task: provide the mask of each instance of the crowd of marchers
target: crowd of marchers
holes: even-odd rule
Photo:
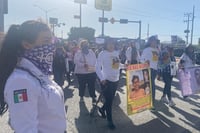
[[[150,82],[153,106],[152,110],[156,110],[155,98],[156,92],[155,79],[162,79],[164,83],[163,96],[159,99],[171,106],[176,106],[171,95],[171,86],[173,78],[176,74],[176,69],[172,69],[171,64],[177,63],[178,69],[184,70],[186,68],[195,66],[195,60],[194,47],[188,43],[178,63],[176,60],[173,47],[168,46],[162,46],[157,36],[152,36],[148,38],[144,49],[139,49],[137,42],[133,40],[122,42],[109,37],[105,38],[102,44],[91,43],[87,40],[83,39],[72,41],[64,41],[53,37],[51,31],[47,25],[41,22],[32,20],[27,21],[20,25],[12,25],[3,37],[0,54],[0,115],[3,115],[8,109],[9,113],[9,123],[13,130],[18,133],[25,133],[29,132],[36,133],[40,132],[47,133],[62,133],[66,131],[66,126],[67,122],[64,101],[63,86],[66,79],[69,87],[74,77],[77,78],[80,100],[80,102],[84,102],[85,90],[87,88],[93,104],[97,102],[95,90],[95,82],[99,83],[101,87],[101,92],[104,97],[103,106],[97,109],[102,118],[106,118],[108,123],[108,128],[112,130],[116,128],[112,115],[112,105],[119,81],[121,72],[126,70],[127,66],[137,64],[144,63],[148,64],[150,70],[151,84]],[[133,97],[146,92],[142,88],[138,87],[138,77],[132,77],[132,91]],[[49,76],[53,74],[53,80]],[[190,97],[184,96],[185,100]]]

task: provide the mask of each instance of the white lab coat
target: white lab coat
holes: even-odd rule
[[[33,76],[29,73],[23,70],[19,69],[15,69],[8,79],[6,83],[4,94],[5,94],[5,99],[8,105],[9,109],[10,124],[13,129],[16,133],[63,133],[66,129],[66,121],[64,105],[64,97],[62,89],[54,82],[50,80],[48,76],[45,75],[29,61],[26,59],[22,58],[18,65],[19,66],[29,70],[36,76],[40,78],[42,82],[40,82]],[[27,101],[16,103],[14,96],[14,91],[22,89],[26,89]]]

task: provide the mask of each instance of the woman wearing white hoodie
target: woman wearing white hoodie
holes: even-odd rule
[[[118,84],[120,72],[120,65],[119,54],[116,50],[115,52],[114,42],[112,39],[108,38],[105,42],[105,50],[100,53],[99,54],[97,59],[96,68],[96,72],[98,77],[99,77],[101,84],[101,86],[105,100],[104,104],[102,108],[99,108],[99,112],[100,112],[103,118],[107,117],[106,116],[107,114],[108,127],[111,129],[115,129],[115,126],[113,122],[112,115],[112,105],[115,94]],[[105,114],[106,111],[106,115]]]
[[[149,46],[145,48],[142,53],[141,58],[141,62],[144,63],[148,63],[151,70],[151,80],[152,92],[152,96],[153,106],[155,102],[155,79],[157,75],[158,63],[158,58],[159,52],[158,47],[159,41],[156,36],[152,36],[148,39],[147,46]]]

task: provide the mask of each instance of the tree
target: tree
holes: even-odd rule
[[[79,27],[73,27],[70,29],[70,33],[68,33],[69,38],[67,39],[71,41],[73,40],[77,40],[81,38],[83,38],[89,40],[89,41],[94,40],[95,33],[95,29],[87,27],[77,28]]]

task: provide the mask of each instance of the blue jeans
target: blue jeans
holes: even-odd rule
[[[151,68],[151,82],[152,92],[152,96],[153,106],[155,102],[155,79],[157,75],[157,70]]]

